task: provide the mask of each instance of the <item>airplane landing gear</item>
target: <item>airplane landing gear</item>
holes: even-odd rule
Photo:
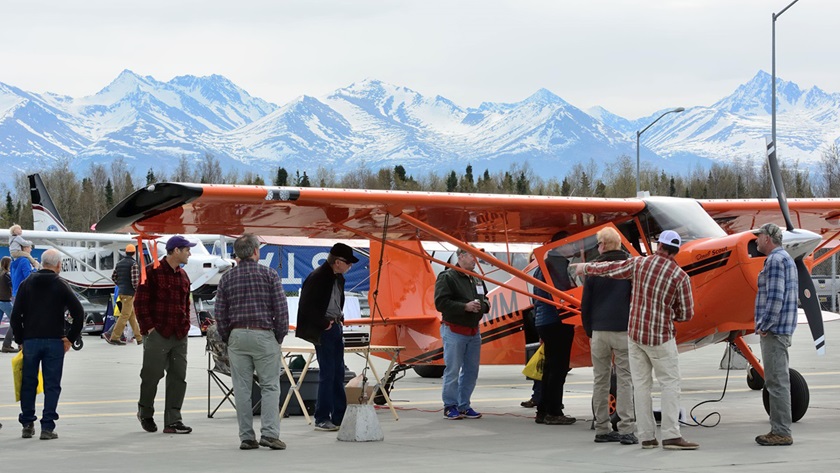
[[[758,374],[757,370],[753,367],[749,367],[747,374],[747,384],[750,389],[755,390],[759,390],[763,389],[764,385],[764,380],[762,376]]]
[[[445,367],[444,365],[414,365],[413,368],[416,374],[423,378],[441,378],[443,375]]]
[[[796,422],[802,418],[808,409],[810,400],[809,389],[804,377],[796,370],[790,368],[791,401],[792,421]],[[766,411],[769,415],[770,410],[769,401],[769,393],[765,388],[763,391],[763,403]]]

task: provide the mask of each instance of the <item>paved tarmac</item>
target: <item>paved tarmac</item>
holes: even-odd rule
[[[0,463],[5,471],[155,471],[304,471],[361,472],[397,470],[423,472],[446,471],[470,472],[507,471],[621,472],[658,471],[705,472],[832,471],[840,460],[836,434],[840,413],[840,323],[827,323],[828,356],[815,355],[807,326],[801,326],[794,337],[790,364],[804,375],[810,387],[810,407],[804,418],[793,426],[794,447],[760,447],[752,439],[770,430],[759,392],[746,387],[744,371],[732,371],[722,402],[701,405],[694,413],[699,420],[715,410],[721,423],[710,428],[683,426],[683,436],[702,445],[698,451],[643,450],[638,446],[593,443],[594,431],[590,430],[591,369],[574,369],[568,377],[565,396],[566,413],[579,419],[573,426],[546,426],[533,423],[533,411],[518,406],[530,396],[530,384],[520,374],[521,366],[483,366],[472,405],[485,415],[481,420],[442,420],[439,379],[421,379],[411,372],[397,383],[392,395],[399,408],[400,421],[395,421],[388,410],[380,409],[377,415],[386,438],[383,442],[358,443],[337,441],[335,433],[316,432],[298,415],[281,421],[281,438],[289,445],[286,451],[240,451],[234,410],[227,404],[211,419],[207,417],[207,363],[203,338],[190,338],[188,390],[183,412],[185,423],[195,428],[191,435],[148,434],[142,431],[135,417],[142,349],[137,346],[114,347],[95,337],[85,336],[85,348],[67,355],[56,433],[61,437],[55,440],[21,439],[17,404],[13,402],[9,353],[0,356],[0,411]],[[681,354],[683,405],[687,410],[701,401],[721,398],[727,371],[717,369],[725,347],[719,345]],[[358,373],[363,366],[360,359],[348,356],[348,365]],[[213,385],[212,400],[219,401],[220,393]],[[717,422],[715,414],[707,422]]]

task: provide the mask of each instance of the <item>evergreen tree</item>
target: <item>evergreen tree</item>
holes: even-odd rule
[[[114,203],[114,195],[112,183],[110,177],[107,181],[105,189],[105,198],[107,207],[109,208],[113,207]]]
[[[446,181],[446,192],[455,192],[457,188],[458,184],[458,178],[454,170],[450,172],[449,176]]]
[[[276,186],[288,186],[288,174],[287,170],[283,167],[278,167],[277,173],[274,180],[273,184]]]
[[[147,186],[153,184],[157,182],[157,179],[152,169],[150,168],[147,173],[146,176],[146,184]]]

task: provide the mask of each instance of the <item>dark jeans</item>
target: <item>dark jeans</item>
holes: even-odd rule
[[[319,368],[319,382],[315,413],[315,423],[330,421],[336,425],[341,425],[346,409],[346,397],[344,387],[344,379],[345,373],[343,331],[340,323],[334,323],[332,327],[321,334],[320,345],[315,347]]]
[[[537,410],[538,414],[555,416],[563,414],[563,390],[570,363],[570,356],[574,335],[574,326],[561,323],[550,324],[552,325],[536,327],[543,341],[545,358],[543,367],[542,394]]]
[[[23,425],[36,421],[35,405],[39,366],[43,376],[44,386],[44,402],[41,423],[41,429],[51,431],[55,429],[55,422],[59,417],[56,410],[61,390],[60,385],[63,371],[64,349],[64,342],[60,339],[28,339],[24,341],[22,378],[19,422]]]

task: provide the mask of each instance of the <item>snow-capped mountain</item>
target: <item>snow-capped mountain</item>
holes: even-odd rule
[[[512,163],[527,164],[541,176],[562,178],[574,163],[610,162],[620,155],[635,155],[635,134],[667,110],[630,121],[598,106],[585,112],[544,88],[518,103],[485,102],[476,108],[464,108],[441,96],[427,96],[408,88],[368,79],[319,97],[302,96],[280,107],[253,96],[218,74],[207,77],[179,76],[165,83],[126,70],[95,95],[79,98],[49,94],[37,94],[0,83],[0,153],[14,169],[29,171],[47,166],[58,159],[69,158],[74,169],[84,171],[91,162],[107,162],[119,156],[140,175],[150,168],[161,176],[173,169],[181,156],[200,161],[207,152],[218,158],[223,168],[248,169],[269,178],[280,165],[293,172],[325,167],[340,175],[362,165],[375,169],[400,164],[411,172],[463,170],[469,162],[478,172],[508,170]],[[668,172],[683,172],[694,165],[743,157],[763,158],[764,137],[770,130],[770,75],[762,72],[713,105],[691,107],[681,113],[669,114],[642,135],[642,156],[650,165]],[[840,142],[840,94],[829,94],[815,87],[802,91],[795,83],[777,81],[779,151],[782,159],[797,159],[805,165],[814,164],[827,144]]]

